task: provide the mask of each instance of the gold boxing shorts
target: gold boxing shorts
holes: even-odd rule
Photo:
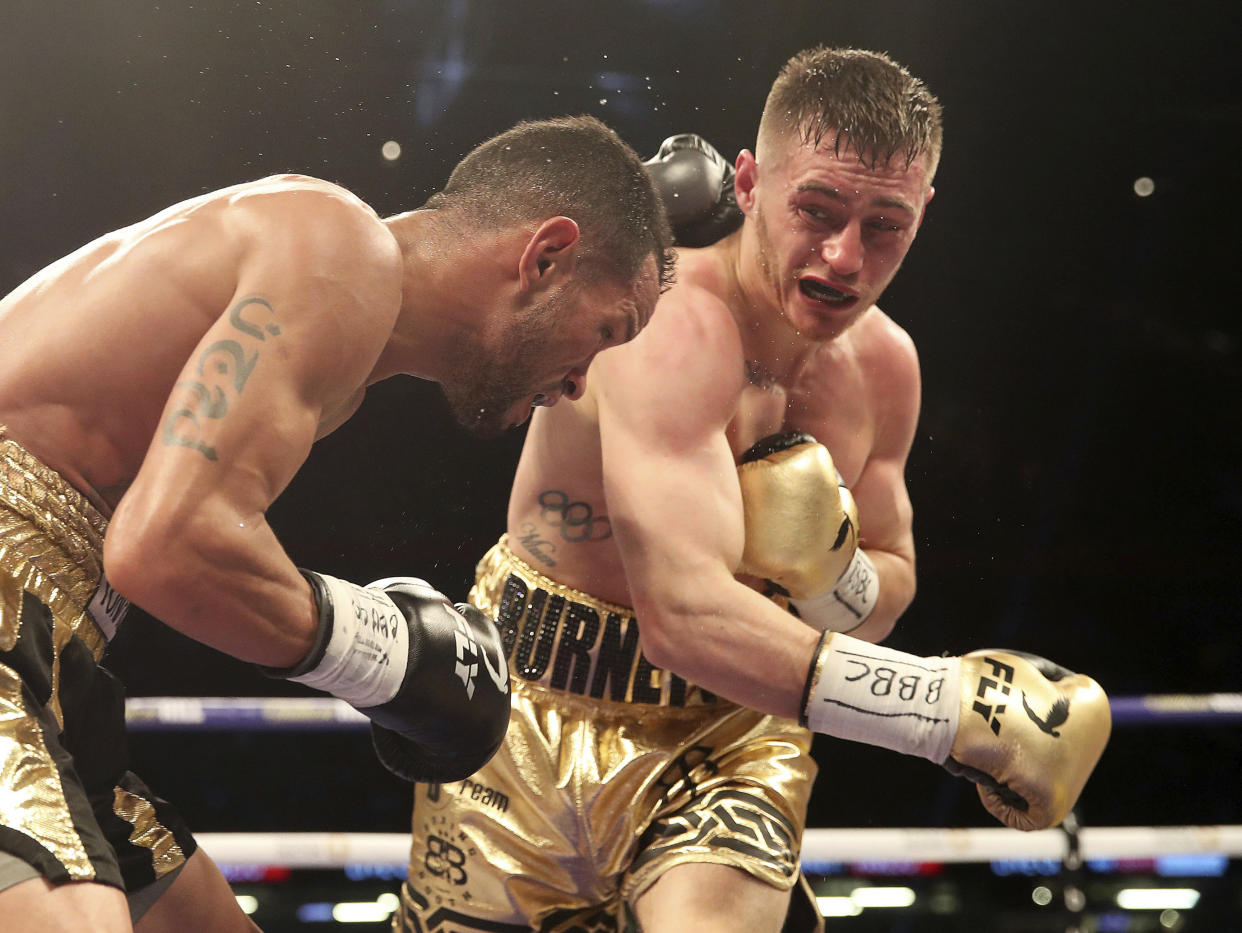
[[[761,714],[716,697],[645,661],[631,611],[553,582],[514,556],[503,538],[479,563],[470,601],[498,622],[513,678],[513,713],[505,743],[492,761],[468,780],[447,784],[416,784],[410,869],[393,929],[421,933],[527,931],[601,933],[626,929],[629,906],[666,871],[680,863],[707,862],[736,867],[770,885],[787,890],[800,882],[799,853],[808,797],[817,768],[810,756],[811,733],[792,721]]]
[[[140,915],[195,850],[195,842],[175,811],[128,770],[123,687],[98,663],[128,604],[108,587],[102,572],[102,549],[106,520],[77,490],[6,435],[0,428],[0,889],[39,876],[51,882],[90,881],[121,888],[129,894],[132,915]]]

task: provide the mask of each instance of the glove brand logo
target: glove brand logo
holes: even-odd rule
[[[481,653],[473,634],[463,618],[456,616],[454,635],[456,646],[456,659],[455,672],[462,681],[469,700],[473,697],[476,676],[478,671],[478,658]]]
[[[839,551],[852,536],[853,530],[853,522],[847,514],[840,526],[836,537],[831,549],[833,551]]]
[[[1070,708],[1069,698],[1059,696],[1053,704],[1046,719],[1041,719],[1027,702],[1025,691],[1022,696],[1024,710],[1029,718],[1037,727],[1040,731],[1054,738],[1059,738],[1061,734],[1057,729],[1068,720]]]
[[[994,735],[999,735],[1001,727],[1000,717],[1008,707],[1006,702],[997,702],[996,696],[989,697],[989,691],[998,691],[1003,699],[1010,696],[1015,671],[1013,667],[991,658],[985,658],[986,663],[991,667],[993,677],[980,677],[972,709],[983,717]],[[1053,703],[1046,717],[1041,718],[1029,704],[1025,691],[1020,691],[1024,712],[1040,731],[1054,738],[1060,738],[1059,729],[1069,718],[1070,704],[1068,697],[1059,697]]]
[[[999,735],[1001,728],[1000,716],[1004,713],[1007,707],[1007,702],[998,702],[995,696],[989,698],[989,691],[998,691],[1002,698],[1009,698],[1014,675],[1013,667],[990,658],[983,658],[991,668],[993,677],[981,676],[976,691],[976,698],[971,708],[983,717],[994,735]]]
[[[479,643],[466,621],[459,613],[455,619],[454,635],[456,650],[455,672],[465,687],[468,699],[472,699],[480,660],[499,693],[506,692],[508,685],[508,666],[499,649],[495,661]]]

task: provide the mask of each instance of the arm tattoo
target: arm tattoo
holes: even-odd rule
[[[544,522],[558,526],[563,539],[572,542],[583,542],[593,540],[604,540],[611,537],[611,524],[607,516],[594,514],[593,508],[589,503],[580,501],[570,501],[569,497],[564,491],[549,489],[540,493],[538,500],[542,510],[541,516]]]
[[[522,526],[519,541],[524,548],[533,556],[548,567],[555,567],[557,563],[554,556],[558,546],[543,537],[533,522],[525,522]]]
[[[266,300],[252,296],[240,300],[229,312],[229,322],[242,339],[222,339],[213,342],[202,351],[197,362],[197,372],[201,379],[181,380],[174,388],[180,395],[181,406],[171,411],[162,428],[161,439],[164,446],[183,446],[197,450],[210,462],[218,459],[218,451],[199,437],[203,423],[201,419],[221,419],[227,415],[231,400],[240,395],[259,358],[259,351],[255,344],[280,334],[280,327],[273,322],[257,324],[243,317],[243,312],[252,306],[264,307],[269,315],[274,315],[274,309]]]

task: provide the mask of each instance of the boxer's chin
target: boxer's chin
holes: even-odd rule
[[[444,386],[444,393],[455,421],[468,433],[479,439],[495,439],[522,422],[528,414],[528,409],[508,399],[487,398],[482,399],[475,393],[457,393]]]
[[[473,437],[486,440],[495,439],[502,435],[513,425],[503,409],[496,409],[475,406],[465,411],[454,412],[455,421]]]

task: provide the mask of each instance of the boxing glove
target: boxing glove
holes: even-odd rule
[[[785,432],[764,437],[741,456],[738,471],[745,525],[745,541],[739,572],[770,580],[788,594],[795,613],[818,630],[849,631],[864,622],[875,605],[880,583],[871,560],[858,548],[860,531],[857,507],[852,495],[842,482],[828,449],[804,432]]]
[[[1007,826],[1029,831],[1059,824],[1071,810],[1106,745],[1112,723],[1107,697],[1095,681],[1038,656],[1018,651],[989,650],[971,652],[962,658],[962,688],[958,727],[949,757],[943,764],[949,772],[975,781],[984,808]]]
[[[363,587],[324,574],[302,571],[311,585],[320,613],[316,646],[296,668],[269,672],[342,698],[372,720],[373,743],[382,763],[396,775],[411,781],[447,782],[464,779],[488,762],[503,740],[510,716],[510,685],[499,633],[492,621],[472,606],[452,603],[424,581],[414,578],[388,578]]]
[[[677,246],[700,247],[710,245],[737,229],[743,221],[743,215],[737,205],[734,190],[734,168],[711,144],[696,134],[679,134],[666,139],[655,156],[644,164],[661,196]]]
[[[960,657],[919,657],[835,633],[825,633],[810,669],[803,695],[802,722],[817,732],[923,757],[975,782],[985,809],[1008,827],[1029,831],[1058,825],[1072,809],[1107,743],[1112,722],[1108,700],[1098,683],[1031,654],[1004,650],[979,650]]]

